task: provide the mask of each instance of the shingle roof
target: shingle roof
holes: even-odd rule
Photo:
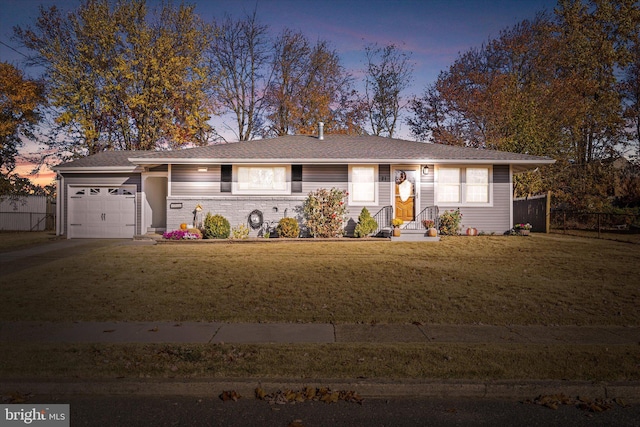
[[[138,154],[134,151],[107,151],[74,160],[54,167],[54,170],[63,167],[91,168],[92,167],[132,167],[136,166],[129,161],[130,156]]]
[[[403,161],[436,162],[480,162],[542,164],[554,162],[549,158],[500,151],[451,146],[372,136],[325,135],[322,141],[315,136],[297,135],[268,139],[215,145],[170,151],[126,151],[102,153],[59,166],[65,168],[82,167],[131,166],[138,164],[186,163],[205,162],[273,162],[282,161],[316,163],[337,163],[358,161],[365,162],[384,162],[395,163]]]

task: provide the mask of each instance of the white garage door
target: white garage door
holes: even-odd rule
[[[133,238],[135,231],[135,187],[71,187],[69,191],[68,220],[68,228],[69,238]]]

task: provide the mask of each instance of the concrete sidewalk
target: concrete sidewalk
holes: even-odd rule
[[[336,343],[382,343],[405,342],[434,343],[442,342],[453,343],[553,344],[595,345],[640,345],[640,327],[538,326],[441,325],[411,325],[395,324],[387,325],[333,324],[178,322],[0,322],[0,342],[115,343]]]
[[[9,345],[21,342],[54,343],[286,343],[376,343],[415,342],[428,344],[447,343],[467,343],[613,345],[638,345],[640,341],[640,327],[514,326],[459,325],[362,325],[189,322],[0,322],[0,345]],[[253,378],[149,379],[52,379],[14,378],[0,380],[0,392],[19,390],[42,395],[145,395],[166,396],[170,395],[205,396],[225,390],[234,390],[243,396],[252,396],[256,385],[268,390],[298,389],[304,386],[328,387],[335,390],[356,390],[362,397],[405,397],[418,398],[437,397],[441,398],[530,399],[536,396],[563,393],[568,396],[615,397],[630,402],[640,402],[640,383],[636,381],[595,382],[589,381],[527,380],[434,380],[352,379]]]

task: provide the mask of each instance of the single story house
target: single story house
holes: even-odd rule
[[[387,227],[391,218],[398,217],[405,221],[404,227],[420,228],[420,221],[447,210],[460,208],[464,225],[488,233],[503,233],[513,226],[513,174],[554,162],[550,158],[490,150],[451,146],[372,136],[323,135],[321,131],[318,136],[300,135],[206,146],[173,151],[117,151],[103,152],[54,167],[58,177],[58,216],[57,233],[72,238],[128,238],[149,232],[179,229],[181,223],[197,224],[207,212],[224,215],[233,227],[240,224],[250,225],[251,235],[256,237],[261,231],[263,222],[272,223],[285,216],[296,217],[303,224],[301,207],[308,194],[320,188],[339,188],[347,191],[348,220],[345,227],[347,234],[351,232],[363,207],[376,217],[381,227]]]

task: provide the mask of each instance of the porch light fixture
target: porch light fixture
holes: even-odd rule
[[[198,167],[197,171],[200,172],[207,172],[208,170],[208,168],[206,167]]]
[[[424,165],[422,168],[422,175],[428,175],[428,173],[429,169],[427,165]]]

